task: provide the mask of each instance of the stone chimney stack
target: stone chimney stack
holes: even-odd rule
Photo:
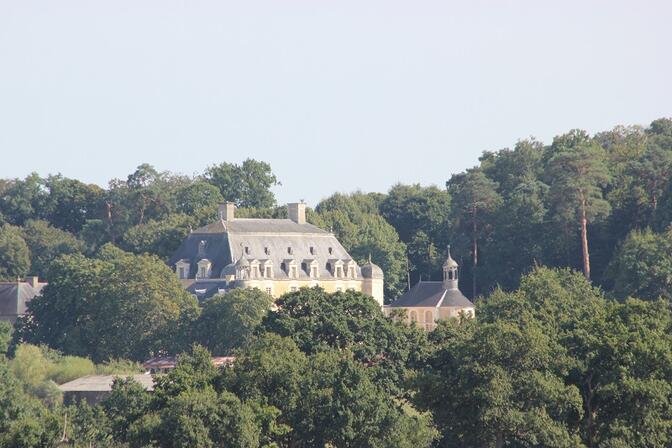
[[[235,218],[235,211],[236,207],[234,202],[227,202],[219,205],[219,216],[221,220],[226,221],[233,221]]]
[[[30,284],[33,288],[37,288],[39,285],[39,280],[38,276],[30,276],[26,278],[26,283]]]
[[[289,219],[298,224],[306,224],[306,214],[305,212],[306,208],[306,204],[302,201],[298,203],[291,203],[287,204],[288,210]]]

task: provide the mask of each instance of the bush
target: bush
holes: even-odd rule
[[[80,377],[97,373],[96,372],[96,367],[90,359],[73,356],[64,356],[56,363],[51,365],[48,374],[48,378],[58,384],[62,384]]]

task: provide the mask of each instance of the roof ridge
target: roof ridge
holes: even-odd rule
[[[447,289],[444,289],[442,293],[442,295],[440,299],[435,307],[437,307],[437,308],[441,306],[445,298],[447,291]]]

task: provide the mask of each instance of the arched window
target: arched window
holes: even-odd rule
[[[410,320],[412,323],[416,323],[418,319],[416,311],[411,311],[410,314]]]
[[[434,323],[434,317],[432,312],[430,311],[426,311],[425,314],[425,323],[432,324]]]

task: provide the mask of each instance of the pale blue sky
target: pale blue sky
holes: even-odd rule
[[[672,115],[672,2],[668,1],[330,1],[182,1],[0,0],[0,177],[21,177],[30,172],[57,173],[104,185],[112,177],[124,177],[143,161],[162,169],[192,174],[221,161],[239,162],[248,157],[269,161],[284,185],[275,190],[280,203],[303,198],[312,204],[335,191],[385,191],[396,182],[443,185],[450,175],[476,164],[480,152],[509,146],[531,134],[546,142],[557,134],[578,126],[593,133],[620,124],[648,124],[652,119]]]

